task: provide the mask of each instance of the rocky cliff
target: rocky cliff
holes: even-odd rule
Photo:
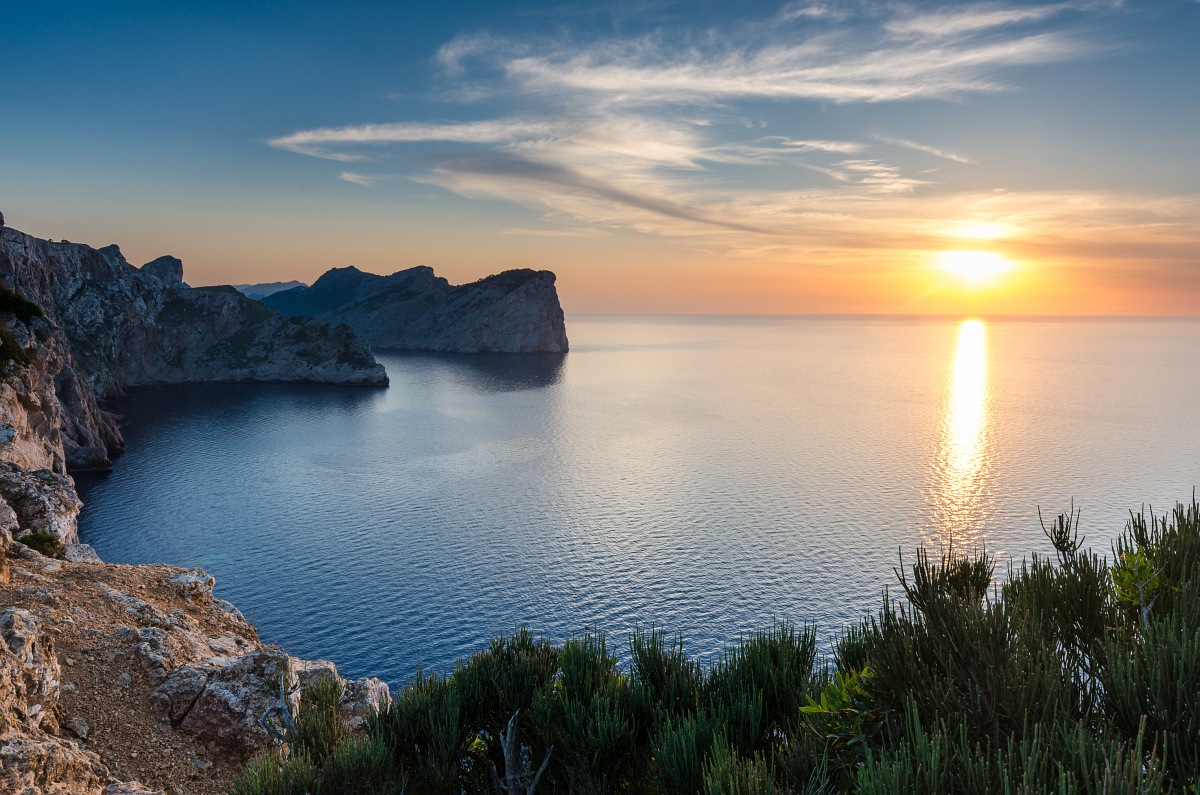
[[[90,547],[78,543],[77,518],[81,505],[66,469],[73,456],[105,457],[121,440],[112,418],[96,406],[95,390],[166,381],[259,378],[379,384],[385,377],[361,341],[347,328],[334,329],[312,320],[286,320],[230,290],[188,290],[178,260],[164,258],[135,270],[116,251],[41,241],[4,228],[0,218],[0,426],[0,792],[27,795],[150,795],[223,792],[246,760],[273,742],[260,717],[280,703],[293,710],[307,682],[330,676],[342,683],[342,718],[352,728],[391,695],[379,679],[342,681],[332,663],[300,660],[262,643],[237,608],[213,595],[214,579],[203,572],[162,565],[126,566],[103,563]]]
[[[511,270],[464,285],[454,286],[427,267],[416,267],[383,277],[348,267],[328,271],[311,286],[281,291],[262,299],[266,305],[286,316],[307,316],[333,323],[348,323],[376,349],[419,350],[470,353],[565,353],[568,349],[563,313],[555,287],[555,276],[551,271]]]
[[[19,318],[0,310],[0,318],[22,350],[30,350],[36,378],[22,380],[36,395],[23,400],[0,372],[0,419],[15,433],[10,444],[29,465],[63,471],[49,447],[42,460],[34,461],[28,440],[35,427],[49,439],[56,425],[60,430],[60,458],[73,470],[103,469],[122,444],[115,421],[97,406],[97,397],[113,396],[125,387],[200,381],[280,381],[383,385],[388,378],[362,339],[348,325],[332,326],[314,319],[281,316],[230,287],[190,288],[184,284],[182,262],[166,256],[135,269],[114,245],[99,249],[84,245],[39,239],[0,225],[0,287],[44,309],[44,317]],[[45,394],[45,386],[53,383],[53,395]],[[0,446],[7,432],[0,426]]]

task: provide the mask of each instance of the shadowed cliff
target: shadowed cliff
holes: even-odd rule
[[[468,353],[565,353],[569,348],[553,272],[524,269],[506,271],[466,285],[454,286],[427,267],[415,267],[383,277],[348,267],[329,270],[311,286],[281,291],[262,299],[266,305],[286,316],[307,316],[333,323],[348,323],[376,349],[411,350]]]

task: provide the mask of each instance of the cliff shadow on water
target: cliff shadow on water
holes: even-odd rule
[[[165,424],[183,421],[191,425],[201,425],[210,420],[214,432],[238,427],[242,423],[253,425],[267,422],[282,411],[319,418],[354,416],[371,411],[384,399],[385,391],[336,385],[248,382],[221,382],[177,385],[167,385],[129,389],[121,399],[107,402],[105,407],[128,420],[122,429],[127,439],[136,439],[147,433],[159,433]]]
[[[487,394],[546,388],[560,383],[565,375],[567,354],[468,354],[391,351],[379,351],[379,357],[388,369],[399,378],[404,378],[403,373],[414,369],[429,370],[434,375],[445,378],[478,394]]]

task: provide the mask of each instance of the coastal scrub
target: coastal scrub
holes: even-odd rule
[[[1004,585],[994,584],[995,561],[984,553],[918,551],[913,563],[898,568],[899,595],[886,597],[877,614],[842,632],[829,659],[818,654],[815,628],[782,622],[742,639],[709,667],[687,657],[681,638],[639,629],[627,639],[630,663],[620,667],[609,638],[590,631],[557,646],[524,630],[501,637],[445,675],[420,671],[356,736],[330,718],[337,694],[318,690],[303,697],[293,733],[285,745],[258,759],[230,791],[241,795],[337,792],[743,795],[774,793],[1114,793],[1194,792],[1200,784],[1200,507],[1194,498],[1167,514],[1134,514],[1109,558],[1084,548],[1076,515],[1062,514],[1044,529],[1056,553],[1010,565]]]

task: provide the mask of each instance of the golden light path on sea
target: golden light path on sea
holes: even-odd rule
[[[948,545],[980,542],[977,500],[987,465],[988,435],[991,422],[990,410],[986,326],[981,320],[966,320],[960,325],[954,357],[948,375],[946,407],[943,420],[937,466],[938,477],[934,495],[936,511],[940,518],[939,542]]]

